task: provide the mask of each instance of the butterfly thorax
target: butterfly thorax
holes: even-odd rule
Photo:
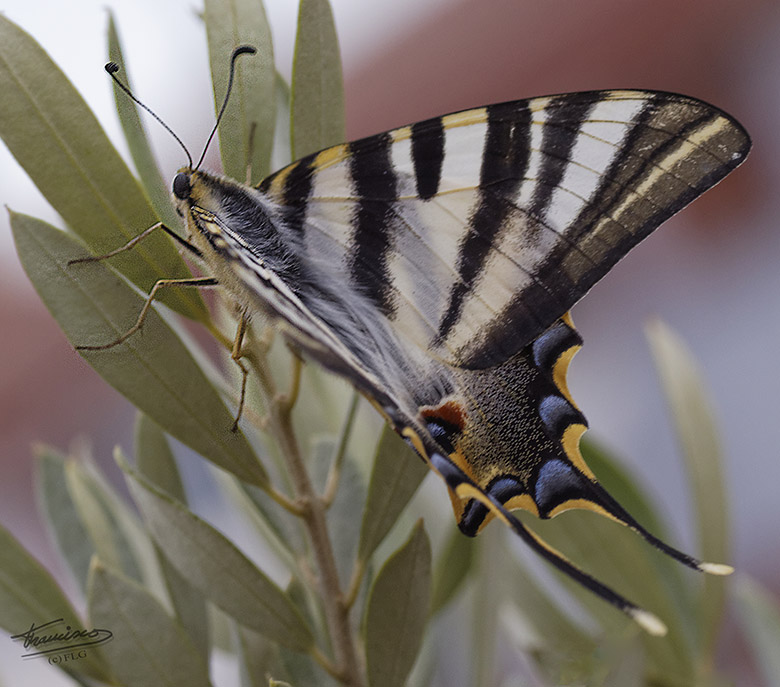
[[[298,265],[291,249],[281,237],[262,202],[261,194],[250,187],[235,182],[228,178],[183,168],[176,175],[173,186],[173,192],[178,212],[187,222],[189,237],[203,252],[210,267],[219,270],[223,260],[208,258],[214,253],[221,255],[225,249],[226,233],[230,240],[251,253],[294,289],[299,279]]]

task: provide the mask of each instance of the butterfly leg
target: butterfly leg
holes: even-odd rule
[[[81,345],[74,347],[78,350],[91,350],[93,351],[109,349],[122,343],[135,333],[141,329],[154,299],[158,291],[164,288],[175,287],[197,287],[201,288],[215,286],[218,284],[217,280],[211,277],[196,277],[198,278],[178,279],[162,279],[157,281],[154,285],[147,298],[135,324],[118,338],[105,344],[97,345]]]
[[[99,256],[89,256],[73,259],[68,261],[68,266],[81,263],[101,261],[115,256],[131,249],[158,229],[162,230],[186,249],[198,256],[202,253],[193,245],[181,237],[161,222],[159,222],[151,226],[119,248]]]
[[[233,344],[231,354],[231,358],[241,371],[242,377],[239,402],[238,407],[234,421],[231,427],[231,431],[236,432],[238,429],[238,424],[243,411],[245,402],[248,373],[248,369],[241,361],[243,340],[247,329],[248,319],[245,313],[241,313]]]

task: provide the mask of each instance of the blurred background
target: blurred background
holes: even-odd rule
[[[585,0],[575,3],[564,0],[331,0],[341,41],[347,100],[347,133],[351,139],[446,112],[499,101],[567,91],[623,87],[677,91],[712,102],[738,118],[753,136],[754,149],[746,164],[632,252],[572,312],[586,343],[569,374],[572,393],[590,421],[592,436],[622,457],[677,526],[672,544],[694,550],[679,453],[642,331],[649,316],[660,316],[683,336],[698,358],[711,390],[724,444],[733,528],[733,563],[780,594],[780,511],[776,486],[780,481],[780,402],[777,394],[780,274],[780,199],[776,191],[780,177],[780,82],[780,4],[766,0]],[[109,460],[114,443],[130,447],[134,411],[74,353],[28,283],[15,255],[6,213],[0,216],[0,520],[47,566],[56,560],[44,537],[31,491],[31,443],[43,442],[64,448],[77,437],[88,436],[100,461]],[[78,87],[119,149],[125,150],[113,108],[111,89],[102,67],[106,59],[106,6],[114,12],[137,95],[160,114],[192,150],[201,147],[214,120],[205,41],[197,1],[45,0],[5,0],[0,9],[34,36]],[[0,148],[1,202],[16,211],[59,222],[5,148]],[[264,0],[275,37],[276,60],[282,75],[290,75],[297,4],[288,0]],[[147,125],[166,179],[182,164],[180,149],[160,127]]]

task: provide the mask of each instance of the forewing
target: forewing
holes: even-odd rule
[[[329,265],[372,302],[402,339],[453,366],[480,369],[503,363],[536,338],[591,288],[625,253],[660,224],[722,178],[743,160],[750,146],[748,135],[734,119],[708,104],[680,95],[635,91],[602,91],[552,96],[488,106],[440,117],[332,148],[300,160],[263,181],[259,189],[285,210],[286,225],[311,260]]]

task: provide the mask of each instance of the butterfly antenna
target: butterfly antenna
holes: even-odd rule
[[[153,111],[136,97],[134,95],[127,86],[120,81],[116,75],[120,68],[118,64],[114,62],[109,62],[104,67],[106,71],[111,77],[119,88],[134,102],[150,114],[156,120],[162,125],[164,129],[170,133],[184,151],[188,159],[189,167],[192,168],[192,158],[188,150],[182,141],[170,127]]]
[[[227,106],[233,84],[235,72],[235,64],[238,57],[243,54],[254,54],[258,51],[254,47],[247,45],[243,45],[234,49],[231,57],[228,83],[224,99],[218,114],[215,124],[205,145],[197,164],[194,169],[198,169],[202,163],[209,146],[218,128],[219,124]]]

